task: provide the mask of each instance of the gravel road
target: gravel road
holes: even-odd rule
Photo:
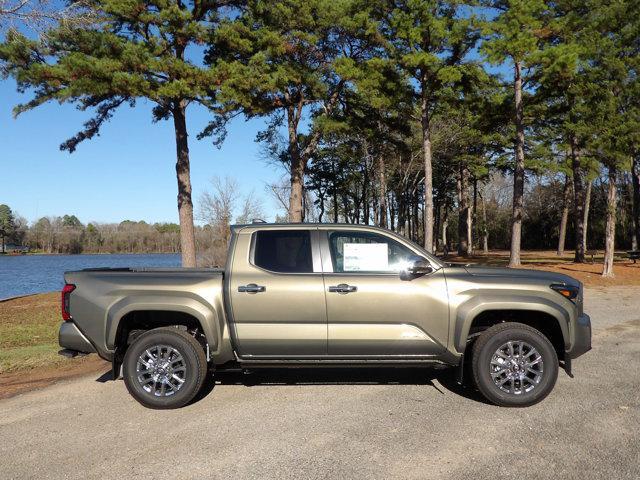
[[[594,324],[594,349],[574,363],[574,380],[561,372],[556,388],[543,403],[526,409],[505,409],[487,405],[475,392],[457,389],[451,373],[417,369],[260,372],[252,375],[227,375],[218,379],[204,398],[180,411],[147,411],[128,396],[123,381],[100,383],[94,376],[60,383],[48,388],[0,401],[0,478],[72,478],[95,479],[121,478],[328,479],[495,479],[640,479],[640,287],[589,289],[586,294],[586,308]]]

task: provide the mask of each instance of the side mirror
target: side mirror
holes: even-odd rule
[[[410,263],[401,273],[401,279],[410,279],[429,274],[433,272],[433,268],[429,262],[425,259],[417,256],[410,259]]]

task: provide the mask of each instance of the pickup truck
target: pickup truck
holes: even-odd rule
[[[63,322],[58,336],[62,354],[96,353],[113,364],[114,379],[121,375],[131,396],[149,408],[176,408],[189,404],[211,372],[265,367],[378,366],[448,366],[456,368],[460,383],[463,371],[470,372],[471,382],[489,401],[501,406],[528,406],[543,400],[553,388],[561,365],[571,377],[571,361],[591,349],[591,326],[589,316],[583,313],[583,284],[562,274],[529,270],[449,265],[444,263],[404,237],[377,227],[339,224],[254,224],[233,226],[225,269],[91,269],[66,273],[62,299]]]

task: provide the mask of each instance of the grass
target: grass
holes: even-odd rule
[[[12,300],[0,303],[0,374],[51,366],[55,366],[63,363],[66,359],[56,354],[60,348],[58,344],[58,331],[61,321],[59,302],[59,293],[46,293]]]

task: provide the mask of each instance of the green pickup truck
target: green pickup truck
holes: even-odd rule
[[[471,382],[489,401],[502,406],[528,406],[543,400],[554,387],[560,365],[571,375],[571,360],[591,349],[591,326],[589,317],[583,313],[583,289],[581,283],[565,275],[539,271],[447,265],[396,233],[375,227],[339,224],[268,224],[234,225],[225,269],[92,269],[66,273],[62,297],[61,354],[96,353],[113,364],[114,378],[121,374],[130,393],[143,405],[153,408],[178,408],[192,401],[209,373],[229,369],[341,366],[448,366],[457,368],[460,383],[463,371],[471,371]]]

